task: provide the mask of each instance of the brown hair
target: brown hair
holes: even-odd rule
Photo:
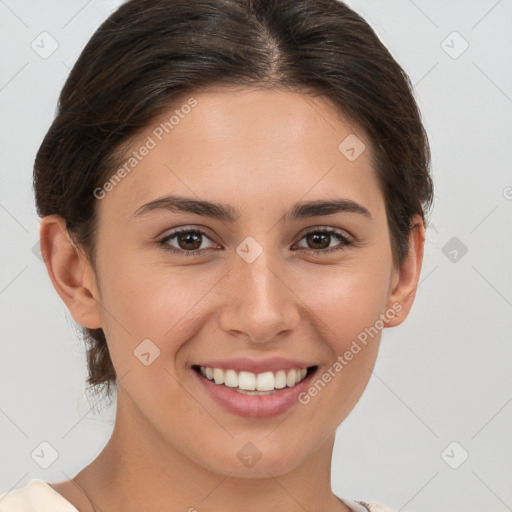
[[[95,261],[96,198],[93,192],[110,178],[120,164],[120,148],[180,96],[213,85],[233,85],[303,91],[309,90],[328,99],[345,115],[365,131],[371,139],[373,161],[385,201],[394,263],[398,264],[407,256],[412,216],[419,213],[424,220],[433,200],[429,144],[408,76],[381,42],[367,22],[342,2],[330,0],[130,0],[119,7],[94,33],[75,64],[60,94],[57,115],[43,141],[35,159],[34,186],[38,216],[58,214],[66,221],[67,230],[74,241],[82,247],[94,267]],[[90,386],[107,385],[107,396],[116,379],[103,329],[81,329],[89,345],[87,353]]]

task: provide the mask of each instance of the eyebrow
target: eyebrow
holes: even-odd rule
[[[240,212],[231,206],[223,203],[209,201],[174,195],[167,195],[144,204],[134,212],[134,216],[143,216],[155,211],[186,212],[212,218],[231,223],[235,223],[240,218]],[[306,201],[293,203],[292,207],[284,216],[285,221],[289,221],[338,213],[355,213],[371,219],[372,217],[368,209],[353,200],[342,198],[334,198],[336,199]]]

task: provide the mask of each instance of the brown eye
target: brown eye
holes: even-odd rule
[[[352,245],[351,239],[343,233],[330,227],[329,229],[318,229],[314,231],[311,231],[305,235],[301,240],[305,240],[307,245],[306,248],[315,253],[331,253],[340,250],[342,250]],[[332,246],[331,243],[337,241],[339,243]]]
[[[198,229],[183,229],[174,232],[166,236],[157,242],[158,244],[169,251],[183,255],[199,255],[204,249],[209,248],[214,245],[212,242],[210,247],[202,247],[204,239],[210,240],[206,233]]]
[[[311,233],[306,236],[306,239],[311,248],[316,250],[321,249],[325,249],[329,247],[329,243],[331,239],[331,235],[323,233]]]
[[[202,240],[201,241],[202,235],[196,232],[183,232],[176,235],[176,239],[181,249],[188,250],[196,250],[200,248]]]

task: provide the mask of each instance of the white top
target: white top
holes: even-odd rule
[[[73,505],[47,483],[39,479],[31,479],[26,486],[14,489],[0,494],[0,512],[79,512]],[[377,503],[367,503],[339,499],[353,512],[394,512],[390,509]]]

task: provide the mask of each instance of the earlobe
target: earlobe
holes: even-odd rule
[[[396,326],[402,323],[408,315],[414,301],[422,266],[425,237],[424,224],[420,216],[416,215],[413,219],[413,225],[409,237],[409,250],[408,254],[397,270],[388,300],[388,308],[393,309],[396,313],[391,319],[386,321],[386,327],[391,327]]]
[[[55,289],[68,308],[74,320],[80,325],[90,328],[98,328],[102,327],[98,294],[95,283],[93,270],[86,258],[75,245],[67,232],[65,219],[57,215],[51,215],[42,218],[40,232],[40,240],[41,252],[50,278]]]

